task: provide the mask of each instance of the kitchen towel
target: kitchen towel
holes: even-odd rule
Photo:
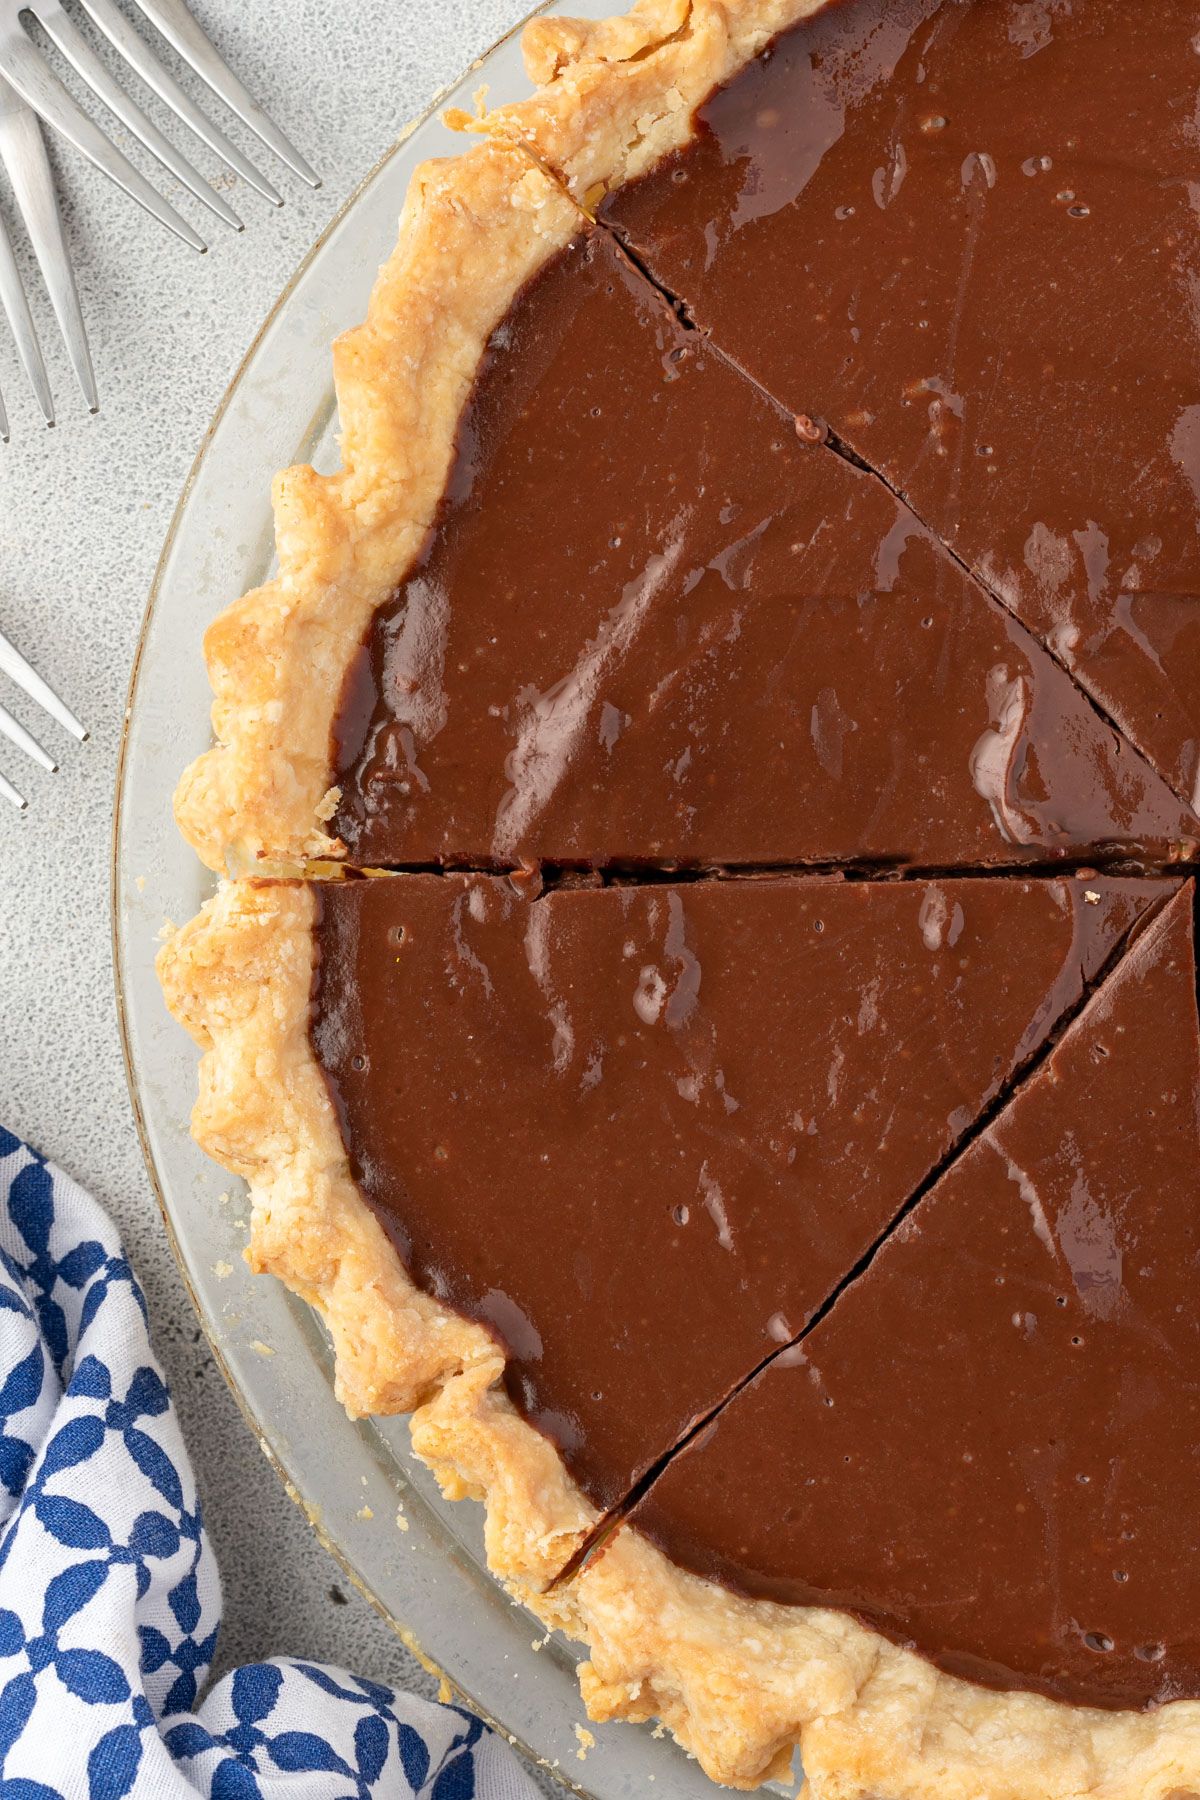
[[[505,1744],[463,1708],[435,1704],[325,1665],[281,1658],[239,1669],[202,1693],[219,1634],[220,1581],[170,1394],[150,1349],[144,1297],[110,1220],[94,1200],[11,1134],[0,1129],[0,1794],[7,1800],[184,1800],[197,1794],[220,1800],[391,1800],[536,1800],[536,1790]]]

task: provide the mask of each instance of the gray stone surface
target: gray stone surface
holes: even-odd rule
[[[66,147],[54,157],[101,390],[101,414],[86,416],[44,305],[37,312],[59,405],[58,428],[44,429],[0,323],[0,381],[12,419],[13,442],[0,448],[0,624],[85,719],[92,741],[78,749],[7,687],[0,698],[63,757],[61,773],[46,778],[0,740],[0,766],[31,798],[27,816],[0,812],[0,1117],[88,1187],[116,1217],[147,1291],[157,1348],[172,1382],[222,1567],[226,1600],[220,1666],[273,1654],[299,1654],[342,1663],[372,1676],[424,1689],[428,1680],[322,1550],[267,1466],[210,1356],[167,1247],[134,1133],[115,1021],[109,942],[109,842],[116,756],[130,665],[151,577],[172,510],[206,425],[242,355],[285,281],[336,208],[414,113],[527,10],[524,0],[358,0],[341,7],[312,0],[197,0],[194,9],[234,65],[325,176],[318,194],[259,155],[288,202],[280,212],[229,184],[248,229],[235,238],[165,179],[159,185],[212,241],[203,259],[184,249]],[[13,224],[9,191],[0,170],[0,212]],[[22,265],[37,291],[26,246],[14,229]],[[253,155],[253,139],[234,125],[229,132]],[[197,145],[196,160],[210,174],[216,165]]]

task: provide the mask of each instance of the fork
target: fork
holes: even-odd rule
[[[55,199],[51,170],[37,118],[14,91],[0,78],[0,156],[37,259],[75,374],[90,410],[97,411],[98,397],[76,287]],[[0,306],[6,314],[19,357],[28,376],[47,424],[54,424],[53,399],[31,313],[5,226],[0,218]],[[0,393],[0,441],[8,442],[9,430],[3,397]]]
[[[164,225],[194,249],[204,251],[206,243],[77,104],[57,78],[24,24],[31,14],[88,88],[179,181],[227,226],[242,230],[242,221],[121,88],[57,0],[0,0],[0,72],[35,111]],[[135,0],[140,11],[170,46],[279,159],[314,188],[321,179],[233,74],[181,0]],[[280,194],[188,97],[112,0],[80,0],[83,9],[136,75],[235,172],[272,204],[282,205]]]
[[[77,378],[89,408],[97,411],[98,399],[76,287],[56,206],[49,163],[35,113],[55,128],[136,201],[192,248],[204,252],[206,243],[77,104],[53,72],[24,26],[30,13],[97,99],[196,197],[223,223],[240,232],[243,221],[119,86],[57,0],[0,0],[0,155],[32,243]],[[228,68],[181,0],[136,0],[144,16],[226,105],[289,167],[315,188],[320,178]],[[283,204],[278,191],[191,99],[111,0],[79,0],[87,14],[137,76],[235,173],[272,205]],[[48,425],[54,423],[53,401],[42,355],[9,238],[0,218],[0,305],[8,318],[19,356]],[[8,421],[0,395],[0,441],[8,442]]]
[[[0,632],[0,671],[6,675],[80,742],[86,741],[89,733],[65,704],[6,637]],[[0,703],[0,730],[8,739],[49,773],[55,772],[58,765],[35,738]],[[19,790],[0,773],[0,796],[21,811],[26,810],[28,803]]]

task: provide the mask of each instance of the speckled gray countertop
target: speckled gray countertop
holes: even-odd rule
[[[203,259],[182,247],[67,148],[53,153],[101,391],[101,414],[87,417],[45,308],[37,316],[60,408],[57,429],[44,429],[0,322],[0,380],[12,419],[12,443],[0,447],[0,624],[90,726],[92,741],[78,749],[10,689],[0,696],[63,759],[60,774],[47,778],[0,741],[0,766],[31,798],[26,816],[0,812],[0,1119],[85,1184],[115,1216],[147,1292],[156,1346],[174,1389],[221,1566],[226,1601],[219,1666],[279,1653],[332,1660],[390,1682],[427,1690],[429,1681],[318,1545],[261,1454],[209,1354],[167,1246],[134,1131],[117,1033],[109,948],[109,843],[116,757],[130,666],[153,569],[178,495],[206,425],[263,316],[325,223],[410,117],[527,11],[527,0],[357,0],[335,7],[314,0],[195,0],[194,9],[228,58],[325,178],[315,196],[231,125],[230,133],[283,189],[287,204],[277,213],[243,188],[232,196],[248,228],[235,238],[163,177],[158,185],[212,241]],[[11,221],[10,196],[0,171],[0,210]],[[197,163],[211,174],[215,163],[195,145]],[[23,270],[32,273],[27,248],[16,233]]]

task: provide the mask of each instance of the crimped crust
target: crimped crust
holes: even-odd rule
[[[585,205],[688,139],[693,108],[785,26],[819,7],[820,0],[643,0],[629,15],[598,23],[546,18],[529,26],[523,43],[535,96],[479,120],[489,139],[464,156],[424,164],[413,177],[401,219],[398,244],[379,275],[365,322],[335,343],[333,360],[345,466],[329,477],[299,465],[277,476],[273,495],[278,566],[276,577],[225,609],[204,636],[216,746],[187,769],[176,794],[176,818],[185,837],[215,871],[280,873],[345,851],[327,827],[338,803],[330,765],[331,734],[346,670],[372,615],[394,592],[422,546],[445,486],[460,418],[489,337],[521,287],[573,236],[582,221],[566,191]]]
[[[500,1384],[504,1359],[491,1335],[416,1289],[352,1179],[330,1095],[308,1037],[317,888],[301,882],[226,881],[198,916],[165,944],[157,964],[171,1010],[205,1049],[192,1128],[203,1149],[249,1182],[252,1200],[250,1265],[276,1274],[322,1313],[336,1348],[338,1394],[353,1415],[413,1411],[412,1442],[450,1497],[484,1501],[489,1566],[543,1622],[589,1644],[581,1675],[587,1709],[595,1719],[662,1720],[716,1781],[744,1788],[785,1774],[799,1744],[813,1800],[1191,1800],[1200,1792],[1200,1704],[1185,1701],[1146,1715],[1092,1712],[1025,1694],[998,1694],[948,1677],[839,1612],[747,1600],[677,1568],[634,1529],[625,1528],[569,1582],[550,1584],[598,1518],[549,1442],[515,1411]]]
[[[579,214],[563,193],[518,150],[497,139],[459,157],[425,164],[414,175],[401,219],[399,242],[376,282],[365,323],[338,340],[333,355],[345,467],[330,477],[296,466],[277,477],[273,494],[279,573],[266,585],[233,604],[212,623],[205,637],[217,745],[189,768],[176,794],[179,827],[210,868],[246,871],[341,855],[342,845],[325,829],[338,797],[330,787],[330,740],[346,669],[374,611],[394,592],[423,543],[446,483],[460,417],[488,339],[518,290],[579,229]]]
[[[521,1588],[538,1589],[553,1577],[598,1516],[569,1481],[553,1447],[515,1412],[497,1384],[505,1362],[492,1335],[416,1288],[352,1178],[332,1100],[308,1038],[317,888],[300,882],[225,881],[197,917],[176,932],[159,953],[157,967],[169,1008],[204,1051],[191,1129],[202,1149],[248,1183],[252,1203],[248,1261],[255,1272],[272,1272],[321,1313],[333,1341],[337,1395],[352,1416],[414,1412],[414,1436],[454,1497],[471,1491],[489,1499],[489,1558],[497,1573]],[[461,1439],[464,1455],[456,1465],[455,1444]]]
[[[1200,1702],[1178,1702],[1150,1714],[1110,1713],[1064,1705],[1027,1693],[997,1693],[945,1675],[913,1652],[897,1647],[842,1613],[742,1599],[675,1566],[636,1531],[628,1529],[573,1584],[566,1627],[589,1641],[592,1656],[581,1672],[584,1697],[594,1719],[663,1719],[715,1780],[743,1788],[787,1772],[793,1744],[800,1748],[810,1800],[1197,1800],[1200,1795]]]
[[[338,1395],[352,1415],[411,1410],[458,1370],[496,1359],[496,1346],[487,1333],[449,1313],[413,1288],[352,1180],[331,1098],[308,1042],[316,890],[302,884],[225,882],[199,915],[164,944],[156,965],[169,1008],[204,1050],[191,1129],[201,1148],[248,1183],[253,1204],[249,1260],[256,1270],[269,1269],[322,1311],[335,1345]]]
[[[1180,1701],[1151,1714],[1110,1713],[1067,1707],[1030,1694],[997,1694],[939,1674],[912,1654],[887,1646],[850,1711],[818,1721],[804,1737],[804,1753],[815,1800],[1197,1800],[1200,1795],[1200,1703]]]
[[[663,156],[685,144],[693,134],[693,114],[715,87],[731,78],[779,32],[821,9],[828,0],[639,0],[628,13],[597,22],[556,17],[534,20],[522,37],[526,68],[538,89],[530,99],[472,118],[460,112],[450,115],[450,123],[524,145],[562,180],[585,210],[593,208],[608,191],[649,171]]]

